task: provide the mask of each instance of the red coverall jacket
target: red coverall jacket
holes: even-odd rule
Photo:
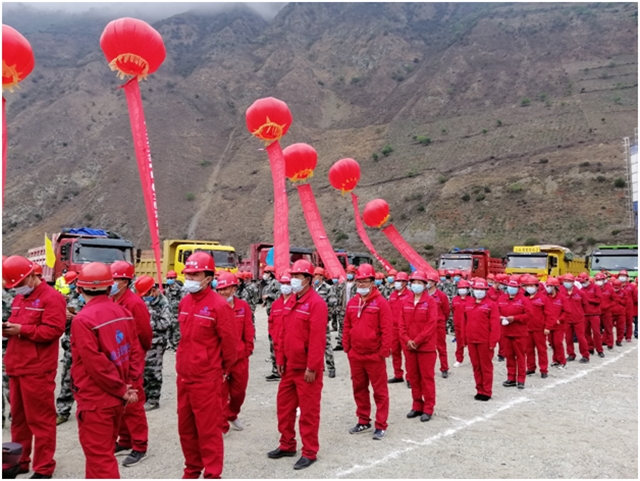
[[[500,296],[502,293],[502,291],[500,291],[494,287],[492,285],[487,291],[486,297],[493,301],[497,301]]]
[[[283,321],[285,303],[292,300],[296,295],[290,295],[286,301],[284,295],[282,295],[273,302],[268,319],[268,332],[271,337],[274,348],[274,352],[277,353],[280,348],[279,343],[281,336],[281,332]]]
[[[561,292],[557,292],[556,296],[547,295],[548,303],[547,317],[549,321],[549,330],[555,330],[559,329],[564,328],[564,321],[561,315],[562,313],[564,301],[564,296]]]
[[[298,297],[294,293],[284,307],[284,314],[282,318],[282,325],[279,333],[278,350],[276,354],[276,364],[290,369],[306,369],[317,372],[322,372],[324,368],[324,355],[326,343],[326,331],[328,320],[328,309],[325,302],[314,289],[308,288],[307,292]]]
[[[254,349],[254,343],[255,329],[252,320],[252,313],[249,304],[245,301],[234,296],[234,304],[233,308],[235,316],[235,322],[238,334],[237,355],[237,360],[239,360],[250,357]]]
[[[399,325],[399,333],[402,345],[405,349],[408,343],[411,339],[418,345],[417,352],[436,352],[436,337],[438,308],[434,298],[423,292],[417,304],[414,301],[415,298],[413,294],[405,298]]]
[[[561,319],[563,323],[574,324],[584,322],[584,306],[586,302],[584,295],[579,288],[574,287],[570,295],[567,291],[567,295],[563,297],[563,309],[561,315]]]
[[[409,296],[413,296],[411,291],[405,287],[402,291],[395,290],[391,293],[388,301],[392,314],[394,328],[398,329],[399,325],[399,321],[402,314],[402,311],[405,299]]]
[[[603,313],[611,309],[613,305],[612,297],[614,292],[612,286],[607,283],[600,287],[599,287],[601,295],[601,305],[600,303],[601,312]]]
[[[144,356],[138,344],[134,321],[130,313],[122,307],[114,303],[106,296],[100,296],[91,300],[74,319],[71,325],[71,348],[73,361],[71,369],[72,387],[79,410],[90,411],[123,405],[123,397],[127,390],[127,384],[133,384],[138,381],[142,373],[140,369]]]
[[[393,338],[392,328],[393,324],[391,310],[387,301],[376,288],[372,286],[372,291],[366,301],[358,294],[347,303],[343,329],[343,345],[345,353],[352,351],[361,356],[376,355],[385,358],[390,356]]]
[[[507,293],[502,294],[498,301],[498,305],[500,316],[505,317],[509,317],[513,316],[514,320],[507,325],[502,325],[502,335],[509,337],[523,337],[528,336],[528,330],[527,326],[531,315],[531,303],[523,294],[521,290],[511,299]]]
[[[468,295],[464,299],[458,295],[452,299],[453,319],[455,329],[462,329],[464,323],[465,307],[467,303],[474,301],[474,298]],[[456,342],[460,342],[457,339]]]
[[[442,325],[444,325],[449,317],[450,313],[450,307],[448,298],[446,294],[437,288],[431,296],[436,302],[439,308],[438,318],[438,322]]]
[[[540,332],[546,329],[551,331],[554,326],[555,321],[550,314],[551,309],[550,305],[551,301],[546,292],[541,292],[540,287],[536,293],[528,298],[531,305],[531,315],[527,327],[529,332]]]
[[[582,294],[585,299],[584,310],[585,315],[600,315],[601,311],[602,294],[601,290],[598,286],[591,282],[588,287],[581,289]]]
[[[150,315],[147,307],[144,301],[130,290],[126,289],[122,296],[116,302],[130,312],[134,319],[136,326],[136,330],[141,348],[143,352],[148,351],[151,347],[153,335],[150,319]],[[143,364],[145,359],[143,355],[142,359]]]
[[[62,295],[44,282],[41,282],[28,297],[17,295],[13,301],[11,315],[7,322],[21,324],[20,335],[9,337],[4,361],[7,375],[16,376],[40,374],[57,370],[58,355],[59,347],[58,340],[64,332],[66,321],[66,301]]]
[[[223,372],[228,372],[237,360],[238,348],[238,336],[234,313],[226,300],[207,286],[195,294],[188,294],[180,301],[178,320],[180,327],[180,340],[176,356],[176,371],[180,379],[189,382],[211,382],[212,378],[222,380]]]
[[[616,291],[612,289],[612,302],[611,313],[614,315],[625,315],[627,308],[628,296],[623,289]]]
[[[496,303],[486,298],[479,301],[474,299],[465,304],[464,309],[465,313],[463,327],[463,333],[461,342],[466,346],[472,343],[488,343],[490,348],[494,349],[499,340],[501,335],[500,314]]]
[[[623,286],[623,290],[627,293],[628,298],[627,303],[627,316],[633,317],[638,315],[638,294],[636,286],[632,283],[627,283]]]

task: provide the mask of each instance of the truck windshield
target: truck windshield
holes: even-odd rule
[[[351,259],[351,264],[352,264],[357,267],[358,266],[362,264],[368,263],[371,264],[373,263],[371,258],[370,257],[360,256],[352,256]]]
[[[444,257],[440,259],[439,269],[450,269],[471,270],[472,262],[471,257]]]
[[[237,262],[236,252],[231,251],[207,250],[203,250],[213,256],[215,263],[215,267],[228,268],[236,268],[238,263]]]
[[[638,256],[611,256],[607,255],[605,256],[594,256],[592,260],[592,269],[595,270],[605,269],[606,270],[617,271],[621,270],[636,271],[638,270]]]
[[[546,254],[542,256],[526,256],[508,255],[507,268],[524,268],[543,269],[547,269],[547,256]]]
[[[93,262],[100,262],[108,264],[121,260],[124,260],[130,263],[133,263],[131,248],[121,248],[110,246],[87,246],[76,243],[74,250],[72,262],[77,264],[81,264]]]

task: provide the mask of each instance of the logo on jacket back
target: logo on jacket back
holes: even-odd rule
[[[119,344],[121,344],[124,339],[124,335],[120,330],[116,330],[115,339],[116,337],[116,342]]]

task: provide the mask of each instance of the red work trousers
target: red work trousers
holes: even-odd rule
[[[223,432],[229,431],[229,423],[237,419],[245,399],[249,376],[249,359],[245,357],[237,361],[231,369],[228,376],[222,385],[221,398],[224,406],[226,402],[226,411],[223,420]]]
[[[585,335],[585,325],[584,321],[574,323],[566,323],[566,343],[568,356],[575,357],[575,351],[573,338],[574,334],[577,338],[581,355],[587,359],[589,359],[590,355],[588,351],[588,347]]]
[[[616,342],[621,342],[624,337],[626,321],[626,313],[620,314],[613,314],[612,316],[613,324],[616,330],[616,334],[615,338]]]
[[[117,461],[114,452],[114,446],[116,442],[124,410],[124,405],[108,408],[98,409],[90,411],[77,411],[76,416],[78,427],[79,440],[85,456],[85,479],[119,479],[120,477]]]
[[[312,460],[316,460],[319,447],[318,431],[319,433],[321,397],[323,382],[323,372],[316,372],[315,380],[309,383],[304,380],[305,369],[286,369],[278,386],[277,401],[278,430],[281,434],[279,448],[284,451],[296,451],[296,434],[295,430],[296,410],[300,406],[300,413],[299,426],[302,445],[302,456]]]
[[[632,339],[634,331],[633,313],[628,311],[625,315],[625,337],[626,341],[630,342]]]
[[[543,331],[529,331],[529,336],[527,340],[527,348],[526,352],[527,366],[527,371],[536,371],[536,352],[537,350],[538,362],[541,373],[548,373],[548,354],[547,350],[546,337]]]
[[[564,343],[565,337],[565,326],[560,325],[554,330],[550,331],[550,340],[553,351],[553,362],[562,365],[566,365],[566,356]]]
[[[138,402],[126,405],[124,410],[123,419],[120,425],[118,444],[125,447],[130,447],[134,450],[141,452],[146,452],[148,445],[148,426],[146,414],[144,407],[146,399],[143,383],[142,379],[132,387],[137,390]]]
[[[23,448],[20,463],[22,469],[29,469],[31,451],[34,444],[33,471],[43,475],[52,475],[56,466],[54,458],[56,447],[56,409],[54,396],[56,371],[36,375],[9,376],[10,403],[12,419],[11,426],[11,436],[12,442],[20,443]]]
[[[469,343],[468,350],[470,359],[473,369],[477,393],[491,397],[492,396],[493,374],[493,364],[492,360],[494,355],[494,349],[489,348],[489,343]]]
[[[506,352],[505,347],[506,343],[505,336],[501,334],[499,343],[498,344],[498,356],[501,357],[505,358],[506,356]]]
[[[611,312],[607,310],[602,313],[601,318],[602,325],[603,329],[602,338],[602,342],[610,348],[612,348],[614,343],[613,332],[613,320]]]
[[[394,377],[399,379],[403,379],[404,373],[402,367],[403,352],[399,336],[398,329],[395,325],[393,331],[392,354],[392,362],[394,373]]]
[[[439,321],[437,327],[437,335],[436,339],[438,356],[440,361],[440,371],[444,372],[449,370],[449,364],[448,366],[446,335],[447,334],[446,327],[446,321]]]
[[[413,399],[412,410],[426,413],[432,415],[434,410],[436,396],[435,373],[435,365],[437,356],[436,352],[421,352],[405,350],[407,377],[411,385],[412,397]]]
[[[351,373],[352,383],[356,408],[356,414],[358,418],[358,423],[363,424],[367,424],[371,422],[371,404],[369,388],[370,383],[373,390],[373,396],[376,406],[375,429],[386,430],[389,410],[389,403],[388,386],[386,376],[386,366],[385,359],[376,354],[368,355],[363,355],[350,351],[348,355]]]
[[[520,337],[516,337],[504,336],[507,371],[507,376],[508,380],[516,381],[520,383],[524,383],[526,378],[526,360],[525,356],[528,338],[524,336]]]
[[[462,331],[461,327],[455,326],[454,325],[454,329],[456,338],[456,342],[455,357],[457,362],[462,363],[464,359],[464,346],[461,341],[462,335]]]
[[[601,324],[599,315],[585,315],[585,337],[587,341],[588,349],[597,351],[598,353],[603,352],[603,347],[601,334],[600,329]]]
[[[186,382],[178,377],[177,383],[178,399],[178,429],[182,450],[186,461],[182,479],[197,479],[204,468],[204,478],[220,478],[223,470],[224,452],[224,446],[221,425],[221,419],[223,415],[223,405],[221,401],[222,378],[211,379],[204,382]]]

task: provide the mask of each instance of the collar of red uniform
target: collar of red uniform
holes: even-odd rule
[[[36,299],[39,298],[42,293],[46,289],[45,287],[46,283],[45,281],[41,281],[39,285],[36,287],[34,289],[29,295],[24,297],[26,301],[31,301]]]
[[[118,304],[122,304],[131,296],[136,295],[128,288],[130,287],[128,287],[124,289],[124,291],[120,297],[116,302]]]
[[[310,295],[311,292],[315,292],[315,290],[310,286],[309,288],[301,297],[295,296],[296,298],[296,302],[301,303],[307,300],[307,299]]]
[[[369,303],[374,300],[378,297],[382,295],[381,294],[378,288],[374,285],[371,287],[372,290],[370,294],[367,298],[365,302],[365,303]],[[360,299],[363,297],[359,295],[361,294],[357,294]]]
[[[420,303],[424,302],[428,302],[429,298],[433,297],[432,296],[428,294],[427,290],[423,291],[418,302]],[[415,296],[414,294],[411,298],[414,303],[415,303]],[[414,293],[412,292],[411,292],[412,294]]]
[[[198,302],[208,295],[209,292],[212,292],[212,290],[209,283],[204,288],[199,291],[195,293],[190,294],[193,298],[195,302]]]
[[[92,304],[98,304],[103,303],[110,302],[114,301],[107,295],[100,295],[102,296],[95,297],[89,301],[88,301],[86,305]]]

